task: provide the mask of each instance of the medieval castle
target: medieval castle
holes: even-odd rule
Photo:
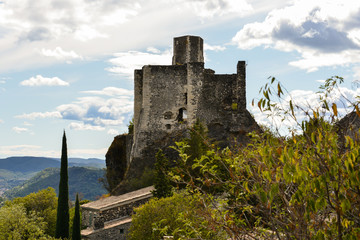
[[[128,180],[132,178],[140,178],[145,168],[152,168],[155,161],[155,154],[160,148],[167,152],[168,146],[173,145],[175,141],[187,136],[187,130],[198,118],[207,126],[209,138],[213,139],[222,147],[247,142],[247,133],[261,129],[246,108],[246,61],[238,61],[236,74],[215,74],[214,70],[204,68],[203,39],[196,36],[184,36],[174,38],[172,65],[161,66],[157,65],[146,65],[141,69],[135,70],[134,87],[134,124],[133,133],[116,136],[106,156],[108,180],[114,186],[112,194],[116,195],[123,194],[136,189],[132,189],[127,186]],[[102,207],[102,202],[88,204],[82,208],[94,209],[99,212]],[[104,227],[104,223],[99,218],[95,221],[100,222],[100,226]],[[112,213],[112,223],[116,218],[116,213]],[[112,204],[106,203],[106,210]],[[90,222],[92,218],[85,214]]]

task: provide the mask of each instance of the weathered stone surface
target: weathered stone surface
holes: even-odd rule
[[[121,181],[124,177],[126,171],[130,163],[130,154],[132,145],[133,137],[131,134],[122,134],[124,135],[119,135],[115,137],[113,141],[106,154],[106,164],[107,168],[106,175],[107,181],[109,185],[110,190],[114,189]]]
[[[354,141],[356,140],[360,140],[360,136],[359,132],[360,128],[360,118],[355,111],[350,113],[343,117],[340,121],[336,123],[337,130],[339,138],[339,143],[342,149],[343,148],[345,147],[345,136],[347,136],[351,137]]]
[[[89,240],[110,240],[108,239],[115,240],[126,240],[127,238],[127,234],[128,234],[131,223],[131,217],[127,218],[112,222],[102,228],[98,229],[90,229],[82,230],[82,239]]]
[[[129,160],[130,164],[125,175],[125,179],[111,194],[121,194],[133,189],[127,186],[128,179],[140,177],[144,169],[153,167],[155,160],[155,153],[160,149],[166,150],[166,154],[174,155],[166,149],[175,143],[174,142],[186,137],[189,128],[199,119],[207,125],[210,138],[214,139],[222,148],[234,144],[246,144],[248,140],[247,134],[252,131],[261,131],[259,127],[246,108],[246,61],[238,61],[235,74],[216,74],[213,70],[204,68],[203,47],[203,41],[200,37],[192,36],[174,37],[174,53],[172,65],[162,66],[146,65],[141,69],[135,70],[134,85],[134,128],[133,143]]]
[[[137,207],[147,202],[152,196],[153,187],[149,187],[118,196],[112,196],[82,205],[81,207],[82,211],[82,227],[87,229],[82,231],[82,235],[83,239],[126,239],[126,235],[131,222],[131,216],[135,207]]]

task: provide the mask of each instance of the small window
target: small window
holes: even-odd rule
[[[187,110],[184,108],[180,108],[179,111],[179,113],[176,119],[177,119],[178,122],[186,121],[187,119]]]
[[[185,105],[187,105],[188,99],[188,94],[186,92],[184,95],[185,103]]]
[[[171,129],[171,125],[169,124],[167,124],[165,125],[167,130],[170,130]]]
[[[124,229],[120,229],[120,234],[124,234]]]

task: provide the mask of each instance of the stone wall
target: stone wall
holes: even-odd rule
[[[115,206],[111,208],[103,210],[99,210],[83,209],[82,212],[82,224],[83,228],[91,228],[95,230],[97,229],[104,228],[107,222],[112,222],[110,221],[122,219],[131,216],[133,213],[135,208],[145,203],[149,200],[149,198],[145,198],[147,199],[134,200],[126,204]]]
[[[185,36],[174,39],[174,53],[172,65],[160,66],[146,65],[140,70],[135,70],[134,89],[135,98],[134,111],[134,143],[132,147],[130,158],[130,166],[127,171],[126,178],[138,178],[145,168],[152,168],[155,161],[155,153],[160,149],[164,150],[176,141],[187,136],[187,129],[193,125],[198,118],[207,125],[210,138],[220,143],[220,147],[225,147],[234,144],[246,144],[248,140],[247,134],[252,131],[262,131],[246,108],[246,61],[238,61],[235,74],[216,74],[213,70],[204,68],[203,49],[203,41],[200,37],[192,36]],[[120,184],[113,193],[120,194],[126,192],[126,186]]]
[[[129,219],[125,219],[125,220],[121,222],[115,223],[104,228],[96,230],[91,230],[87,232],[83,231],[82,238],[82,239],[87,240],[105,240],[109,239],[114,240],[126,240],[129,229],[131,225],[131,218]]]
[[[111,196],[107,198],[100,199],[96,201],[87,203],[81,206],[82,212],[82,226],[83,230],[81,232],[83,239],[125,239],[131,222],[131,216],[134,212],[134,208],[135,208],[147,202],[152,196],[153,186],[145,188],[132,192],[119,196]]]

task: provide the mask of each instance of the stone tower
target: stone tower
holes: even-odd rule
[[[236,143],[245,143],[249,132],[260,129],[246,108],[246,93],[245,89],[246,73],[246,61],[238,61],[237,66],[237,72],[233,74],[215,74],[214,70],[204,68],[203,45],[203,39],[196,36],[183,36],[174,38],[174,52],[172,65],[146,65],[135,71],[134,86],[134,132],[132,137],[131,146],[126,151],[128,168],[127,177],[136,177],[138,170],[147,167],[152,167],[155,160],[155,153],[160,149],[164,149],[187,134],[187,129],[198,119],[205,123],[209,132],[209,137],[215,139],[223,147]]]

